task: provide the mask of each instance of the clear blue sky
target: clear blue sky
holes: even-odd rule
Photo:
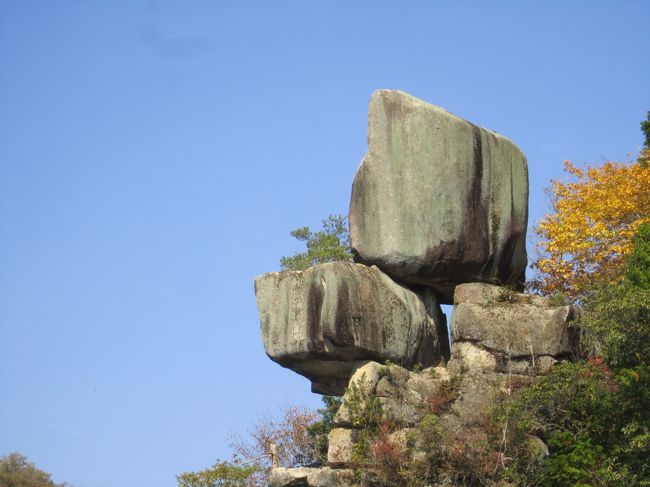
[[[643,143],[639,125],[650,108],[650,3],[646,1],[465,2],[461,1],[391,2],[42,1],[4,1],[0,7],[0,406],[0,455],[18,450],[55,477],[82,487],[174,487],[176,473],[205,467],[230,454],[225,440],[229,431],[244,432],[257,417],[291,403],[319,406],[306,380],[272,363],[262,351],[252,278],[278,268],[278,258],[298,250],[289,230],[306,224],[315,226],[329,213],[347,213],[352,178],[366,147],[366,109],[371,92],[379,88],[401,89],[511,138],[529,157],[532,222],[544,214],[548,179],[562,176],[562,163],[624,159]]]

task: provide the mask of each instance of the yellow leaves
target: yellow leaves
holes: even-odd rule
[[[541,238],[540,247],[541,255],[532,265],[538,270],[540,278],[532,282],[532,287],[546,294],[563,293],[576,300],[588,286],[599,283],[616,282],[622,277],[623,258],[631,250],[633,237],[641,223],[650,221],[650,168],[645,161],[650,158],[650,151],[645,151],[634,164],[607,161],[601,166],[578,168],[568,161],[564,163],[565,171],[572,177],[573,182],[553,181],[551,198],[554,212],[546,215],[534,229]]]

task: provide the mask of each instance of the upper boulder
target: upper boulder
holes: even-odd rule
[[[425,367],[442,363],[449,357],[449,350],[445,320],[434,293],[425,291],[420,295],[394,282],[377,268],[346,262],[332,262],[311,267],[307,270],[264,274],[255,280],[256,298],[261,320],[261,332],[265,350],[272,360],[312,380],[312,390],[323,394],[342,395],[352,373],[360,360],[390,361],[410,367],[418,363]]]
[[[490,282],[505,285],[523,283],[527,259],[525,244],[528,209],[528,178],[526,157],[510,140],[494,132],[481,128],[442,109],[399,91],[379,90],[374,93],[370,101],[368,131],[368,150],[355,176],[349,215],[351,243],[356,262],[377,266],[399,282],[431,286],[441,293],[443,302],[452,303],[454,286],[468,282]]]

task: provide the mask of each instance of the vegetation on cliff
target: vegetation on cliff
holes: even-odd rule
[[[579,322],[591,357],[587,362],[560,364],[531,387],[522,390],[506,405],[501,417],[503,422],[510,422],[511,432],[535,433],[548,444],[550,456],[535,466],[513,462],[509,475],[526,484],[555,486],[584,485],[614,485],[637,486],[650,485],[650,340],[650,251],[650,224],[640,225],[633,249],[626,260],[624,278],[620,284],[601,287],[591,292],[585,300],[585,312]],[[521,458],[517,449],[517,440],[513,438],[511,456],[516,460]]]
[[[282,271],[291,270],[295,271],[304,270],[311,266],[322,263],[336,261],[348,261],[352,260],[347,218],[341,215],[331,215],[322,220],[322,230],[312,232],[308,226],[297,228],[291,232],[291,236],[306,243],[306,251],[297,253],[290,257],[282,257],[280,261]]]

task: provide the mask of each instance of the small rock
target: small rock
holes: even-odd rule
[[[358,431],[356,430],[344,428],[333,428],[328,435],[328,450],[327,461],[330,466],[344,466],[353,462],[354,445],[358,436]]]
[[[348,469],[333,469],[326,467],[324,467],[313,473],[308,476],[307,481],[309,487],[354,487],[358,483],[354,481],[355,476],[353,471]]]
[[[338,426],[352,427],[352,419],[349,405],[351,390],[355,389],[362,398],[375,396],[377,385],[381,380],[383,371],[388,368],[375,362],[366,362],[354,372],[346,389],[346,393],[343,396],[343,401],[334,418],[334,424]],[[358,407],[364,408],[364,401],[362,400]]]
[[[280,467],[272,470],[269,480],[269,487],[307,487],[308,485],[307,479],[309,475],[314,473],[320,469],[314,468],[284,468]]]
[[[354,479],[354,471],[345,469],[332,469],[327,466],[322,468],[277,468],[272,470],[269,480],[269,487],[355,487],[357,484]]]
[[[530,450],[535,458],[541,461],[542,460],[550,455],[548,447],[540,438],[534,435],[528,435],[528,443]]]
[[[452,345],[451,354],[451,358],[448,365],[448,368],[452,375],[457,376],[467,373],[481,373],[492,372],[495,370],[497,362],[495,356],[487,351],[469,342],[457,342]]]

